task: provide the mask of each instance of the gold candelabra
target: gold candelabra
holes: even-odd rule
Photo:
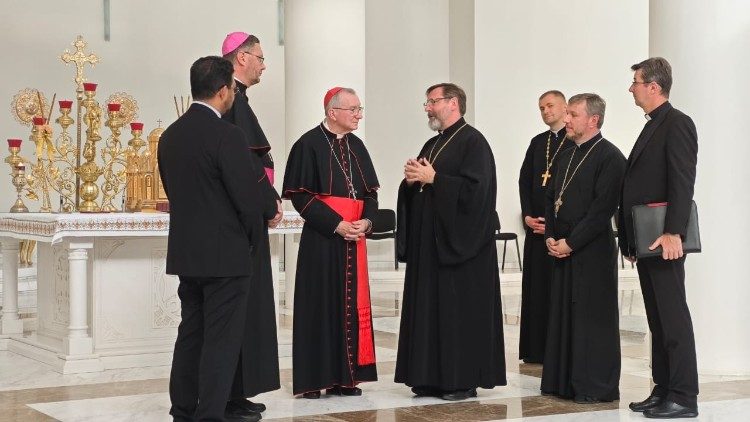
[[[15,203],[10,210],[11,213],[17,213],[28,212],[28,209],[22,199],[22,193],[27,182],[25,175],[25,167],[24,160],[20,155],[20,148],[22,141],[21,139],[7,139],[10,155],[3,160],[11,166],[11,178],[13,186],[16,188],[17,194],[17,198]]]
[[[108,119],[105,125],[110,128],[111,134],[101,152],[101,155],[104,162],[103,172],[104,176],[104,182],[102,186],[103,199],[102,200],[102,211],[113,212],[117,210],[112,202],[115,196],[124,190],[126,182],[126,163],[127,149],[123,148],[119,138],[121,134],[121,129],[125,122],[120,116],[121,105],[116,103],[110,103],[108,106]]]

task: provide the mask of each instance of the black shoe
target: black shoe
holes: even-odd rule
[[[658,406],[664,399],[663,397],[652,395],[640,402],[631,402],[629,405],[630,410],[637,412],[643,412],[646,410],[654,408]]]
[[[644,416],[648,418],[694,418],[698,416],[698,412],[697,407],[693,408],[680,405],[674,402],[667,400],[663,400],[658,406],[644,411]]]
[[[244,410],[248,412],[257,413],[261,413],[266,410],[266,406],[262,403],[255,403],[249,400],[245,399],[235,399],[229,401],[227,405],[227,411],[235,408]]]
[[[412,393],[414,393],[416,397],[440,397],[443,395],[443,391],[437,388],[428,386],[418,386],[411,388]]]
[[[330,388],[326,389],[326,394],[329,395],[352,396],[362,396],[362,390],[356,387],[351,387],[335,386]]]
[[[573,400],[575,403],[580,404],[592,404],[610,402],[613,400],[606,400],[598,398],[582,395],[576,395]]]
[[[467,390],[457,390],[445,393],[440,397],[444,400],[453,401],[458,401],[467,399],[472,397],[476,397],[477,395],[476,389],[469,389]]]
[[[225,420],[229,421],[246,422],[256,422],[261,421],[262,417],[260,413],[255,413],[243,414],[231,413],[225,412]]]
[[[312,392],[307,392],[302,394],[302,397],[308,399],[319,399],[321,396],[321,392],[319,391],[310,391]]]

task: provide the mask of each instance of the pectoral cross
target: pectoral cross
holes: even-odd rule
[[[68,64],[72,61],[76,66],[76,76],[74,80],[80,90],[79,92],[83,92],[83,82],[85,79],[83,75],[83,68],[86,63],[88,63],[92,66],[98,63],[99,59],[95,54],[86,55],[83,50],[87,44],[79,34],[77,38],[72,44],[76,50],[73,54],[66,49],[60,57],[62,61]]]
[[[547,180],[551,177],[551,173],[550,175],[549,170],[546,170],[541,176],[543,180],[542,181],[542,186],[545,187],[547,183]]]
[[[555,218],[556,217],[560,208],[563,203],[560,197],[554,203]]]

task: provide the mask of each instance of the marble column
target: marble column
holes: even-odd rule
[[[69,241],[68,248],[69,274],[69,319],[68,334],[63,341],[63,352],[68,355],[87,355],[93,352],[92,339],[88,331],[88,251],[93,249],[93,242],[88,240]]]
[[[686,289],[696,336],[699,373],[705,375],[750,375],[750,360],[746,358],[750,345],[750,331],[745,324],[750,318],[750,284],[746,264],[748,257],[746,243],[750,222],[746,216],[750,201],[747,184],[750,179],[750,144],[747,140],[747,108],[743,101],[750,90],[750,49],[746,48],[750,35],[750,3],[742,0],[718,0],[711,2],[696,0],[650,0],[650,56],[663,56],[672,64],[674,81],[669,99],[674,106],[692,117],[697,127],[699,148],[695,199],[698,205],[703,252],[688,257],[686,267]],[[634,63],[643,58],[633,58]]]
[[[18,276],[19,254],[19,240],[11,238],[1,238],[3,263],[2,265],[3,275],[3,301],[2,318],[0,321],[0,335],[18,334],[23,333],[23,321],[19,318],[18,311]]]
[[[285,74],[286,126],[287,152],[300,136],[321,122],[324,118],[323,97],[328,89],[335,86],[352,87],[365,105],[365,0],[286,0],[285,5]],[[285,305],[287,309],[293,309],[294,274],[298,249],[298,236],[287,236],[286,258]],[[365,132],[365,118],[355,133],[362,137]]]

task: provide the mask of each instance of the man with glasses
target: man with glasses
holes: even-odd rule
[[[696,128],[691,118],[673,107],[668,100],[672,82],[671,66],[664,58],[654,57],[633,65],[634,77],[629,89],[637,106],[643,109],[647,121],[630,154],[620,203],[620,249],[630,261],[635,261],[635,243],[631,210],[634,205],[663,202],[667,203],[664,233],[652,242],[651,249],[662,247],[661,256],[638,259],[637,265],[649,326],[652,336],[652,374],[655,385],[649,397],[643,401],[630,404],[630,409],[652,418],[697,417],[698,382],[695,343],[690,313],[686,302],[684,256],[681,244],[687,230],[695,184],[698,146]]]
[[[270,152],[271,147],[249,103],[246,91],[249,86],[259,83],[261,74],[265,68],[263,53],[258,38],[243,32],[234,32],[227,35],[222,47],[222,55],[233,64],[233,74],[236,85],[234,101],[231,108],[223,115],[223,119],[236,125],[242,130],[248,143],[248,152],[253,162],[256,176],[246,182],[251,183],[257,181],[262,195],[262,205],[266,222],[253,261],[253,278],[248,293],[247,316],[242,348],[231,395],[227,407],[227,415],[249,415],[262,413],[266,407],[261,403],[254,403],[246,398],[280,388],[274,295],[268,229],[276,226],[283,216],[280,198],[273,186],[273,162]]]
[[[378,209],[377,192],[379,183],[367,149],[361,139],[353,134],[362,118],[363,109],[355,91],[349,88],[335,87],[326,92],[323,102],[325,117],[321,123],[303,135],[292,147],[287,163],[283,186],[283,198],[291,200],[295,208],[305,220],[301,236],[297,264],[294,300],[293,353],[293,394],[316,400],[325,388],[328,395],[358,396],[363,393],[356,385],[361,382],[377,380],[369,289],[365,234],[372,229],[372,220]]]
[[[564,120],[567,106],[565,97],[560,91],[552,90],[544,93],[539,97],[538,104],[542,120],[550,128],[532,138],[526,153],[519,175],[519,189],[522,214],[526,228],[526,237],[524,243],[521,313],[519,348],[519,358],[525,362],[541,364],[544,360],[553,258],[548,255],[544,239],[545,225],[545,192],[552,183],[552,171],[561,153],[572,146],[573,142],[567,139]]]
[[[427,88],[424,106],[428,119],[428,127],[439,133],[427,141],[416,158],[407,160],[398,198],[399,225],[398,229],[399,259],[407,263],[395,377],[395,381],[411,387],[414,395],[439,397],[445,400],[463,400],[477,395],[477,388],[491,388],[506,384],[506,378],[498,264],[495,241],[496,170],[493,153],[485,137],[465,121],[466,95],[456,84],[442,83]]]

